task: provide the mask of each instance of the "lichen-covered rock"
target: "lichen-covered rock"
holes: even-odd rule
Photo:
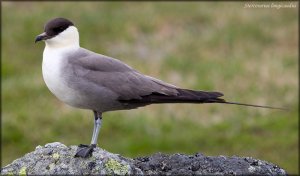
[[[31,175],[44,175],[48,174],[71,175],[93,175],[97,174],[104,175],[185,175],[266,175],[287,175],[285,171],[277,166],[268,162],[255,159],[248,157],[229,157],[221,156],[215,157],[205,156],[201,154],[191,155],[193,156],[180,154],[167,155],[158,153],[148,157],[142,157],[134,159],[125,158],[116,154],[110,153],[98,147],[94,149],[93,156],[89,158],[74,158],[78,146],[72,146],[68,147],[60,143],[56,142],[36,147],[36,150],[14,161],[10,164],[1,169],[1,175],[13,174],[22,175],[26,174]]]
[[[25,156],[14,161],[12,163],[1,169],[1,174],[20,174],[37,175],[56,174],[63,175],[67,174],[76,175],[90,175],[99,174],[104,175],[108,174],[113,175],[123,175],[127,174],[128,175],[133,174],[138,175],[142,174],[141,170],[133,165],[134,161],[132,159],[128,159],[115,154],[110,153],[98,147],[94,149],[93,156],[89,158],[75,158],[74,156],[77,150],[77,146],[73,146],[67,147],[60,143],[57,142],[48,144],[44,146],[38,146],[35,151],[27,154]]]

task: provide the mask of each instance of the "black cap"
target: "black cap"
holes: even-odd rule
[[[47,22],[45,26],[44,31],[49,36],[55,36],[57,35],[66,29],[70,26],[74,26],[74,25],[70,20],[63,18],[57,18],[53,19]]]

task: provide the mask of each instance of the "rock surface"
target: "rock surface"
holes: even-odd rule
[[[25,156],[14,161],[10,164],[1,169],[1,175],[14,174],[24,175],[22,174],[35,175],[55,174],[64,175],[68,174],[77,175],[93,175],[97,174],[106,175],[106,174],[113,175],[217,175],[288,175],[285,171],[277,166],[268,162],[248,157],[231,157],[219,156],[215,157],[205,156],[201,154],[189,155],[178,154],[168,155],[158,153],[148,157],[142,157],[134,159],[126,158],[119,155],[110,153],[98,147],[94,149],[93,156],[85,159],[81,158],[74,158],[78,146],[72,146],[68,147],[58,142],[54,142],[41,146],[36,147],[35,151],[27,154]]]

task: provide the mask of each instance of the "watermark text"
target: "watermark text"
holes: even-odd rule
[[[285,3],[277,3],[274,2],[270,3],[246,3],[244,4],[244,8],[259,8],[261,9],[266,8],[264,9],[271,8],[276,9],[293,8],[297,8],[297,3],[293,2]]]

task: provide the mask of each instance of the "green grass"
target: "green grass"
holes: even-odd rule
[[[42,52],[45,44],[34,44],[34,37],[42,32],[45,21],[58,16],[69,18],[79,27],[82,47],[120,59],[143,73],[185,88],[205,90],[215,90],[223,92],[228,100],[248,103],[290,107],[291,111],[287,112],[226,105],[192,105],[188,104],[164,105],[155,105],[130,111],[118,111],[104,114],[104,120],[99,139],[99,145],[109,151],[131,157],[137,157],[158,152],[173,153],[177,152],[191,154],[198,152],[208,155],[249,156],[274,163],[285,169],[290,173],[299,173],[298,166],[298,122],[298,21],[296,9],[245,9],[242,2],[162,2],[156,3],[148,2],[2,2],[2,65],[1,69],[2,83],[2,155],[1,162],[3,166],[31,151],[38,145],[56,141],[69,145],[90,142],[93,123],[92,112],[71,108],[63,104],[53,96],[44,84],[41,72]]]

